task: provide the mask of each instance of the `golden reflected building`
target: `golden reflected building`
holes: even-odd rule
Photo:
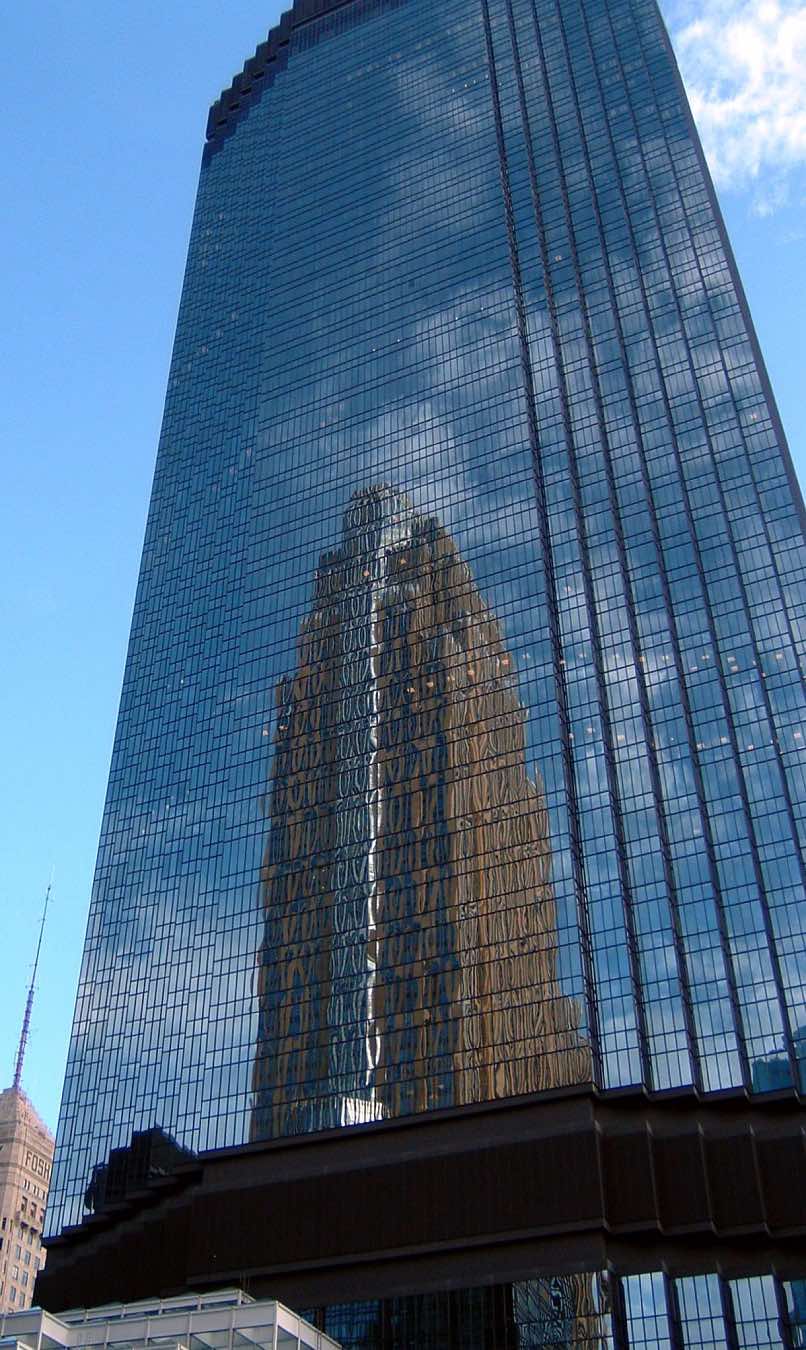
[[[260,1138],[511,1096],[590,1079],[590,1055],[578,1029],[578,1004],[562,993],[557,976],[557,936],[546,809],[541,786],[526,773],[524,716],[512,656],[453,539],[435,517],[420,515],[401,492],[381,484],[354,495],[344,516],[342,545],[319,560],[311,609],[299,634],[297,671],[278,685],[269,833],[262,879],[265,932],[259,960],[260,1023],[254,1077],[252,1136]]]

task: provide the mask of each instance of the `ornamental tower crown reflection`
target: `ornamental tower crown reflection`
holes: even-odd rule
[[[455,543],[435,517],[419,514],[401,490],[379,484],[355,493],[344,515],[341,547],[319,559],[311,609],[300,629],[297,670],[279,682],[269,830],[262,880],[265,932],[259,963],[259,1035],[255,1066],[252,1137],[268,1137],[557,1087],[591,1078],[590,1056],[577,1031],[577,1005],[558,988],[548,820],[541,787],[526,774],[524,721],[512,656]]]

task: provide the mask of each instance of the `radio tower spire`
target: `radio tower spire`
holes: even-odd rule
[[[19,1091],[25,1053],[29,1036],[30,1023],[36,980],[46,918],[51,897],[52,883],[52,878],[47,887],[38,938],[35,958],[30,985],[28,991],[17,1056],[13,1084],[13,1088]]]

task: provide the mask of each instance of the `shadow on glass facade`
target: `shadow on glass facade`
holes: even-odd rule
[[[155,1128],[193,1152],[593,1082],[598,1090],[802,1091],[804,1083],[804,560],[802,503],[695,132],[654,0],[310,0],[296,5],[213,111],[204,155],[129,648],[63,1098],[49,1216],[52,1233],[83,1218],[88,1183],[112,1152]],[[633,1339],[656,1324],[703,1307],[705,1285],[672,1291],[653,1281],[630,1285],[613,1315]]]
[[[128,1145],[112,1150],[105,1161],[94,1166],[84,1196],[84,1209],[91,1214],[100,1214],[126,1200],[131,1194],[140,1193],[154,1180],[170,1176],[176,1167],[189,1160],[194,1156],[190,1151],[181,1147],[158,1126],[145,1131],[134,1132]]]

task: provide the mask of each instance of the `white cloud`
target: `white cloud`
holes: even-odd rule
[[[776,177],[767,182],[760,182],[754,194],[751,209],[752,213],[762,218],[769,217],[781,208],[787,205],[789,200],[789,185],[785,177]]]
[[[701,0],[695,7],[690,0],[669,0],[666,17],[695,118],[714,178],[720,187],[756,189],[752,210],[760,216],[770,215],[787,202],[789,174],[806,160],[806,0]]]

